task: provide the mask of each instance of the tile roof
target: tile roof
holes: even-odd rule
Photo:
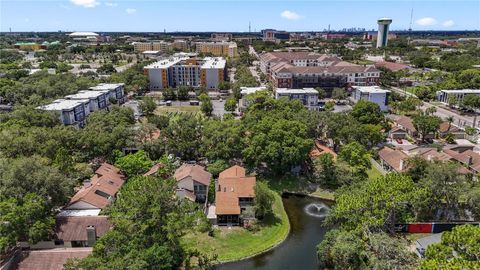
[[[439,132],[444,133],[448,132],[457,133],[463,132],[463,130],[462,130],[456,126],[452,124],[450,126],[449,122],[445,121],[446,122],[442,122],[439,127]]]
[[[193,180],[197,182],[208,186],[210,183],[212,176],[212,174],[206,171],[203,166],[198,165],[188,164],[184,164],[178,168],[175,172],[174,177],[177,181],[177,182],[180,181],[189,176],[192,177]]]
[[[64,270],[64,265],[68,259],[72,258],[76,258],[81,259],[86,257],[92,253],[92,248],[63,248],[43,250],[31,250],[25,252],[22,260],[17,267],[18,270],[36,270],[40,269],[57,270]]]
[[[222,178],[229,178],[240,177],[244,177],[246,176],[246,172],[245,168],[242,167],[237,165],[235,165],[219,173],[219,179]]]
[[[158,164],[154,164],[147,172],[142,175],[145,176],[150,176],[156,174],[159,169],[163,167],[164,166],[160,163],[156,163]]]
[[[471,150],[470,149],[460,153],[449,149],[444,150],[444,153],[445,152],[451,156],[456,160],[468,166],[472,169],[477,172],[480,172],[480,154],[477,153]],[[471,164],[468,164],[470,157],[471,159]]]
[[[381,62],[376,62],[375,65],[377,68],[380,67],[387,69],[391,71],[399,71],[404,69],[408,69],[411,68],[407,65],[393,62],[383,61],[379,61]]]
[[[416,130],[413,124],[413,122],[412,118],[405,116],[401,116],[395,121],[397,125],[398,125],[409,131],[414,132],[416,132]]]
[[[452,156],[442,151],[443,152],[439,152],[436,148],[420,148],[416,150],[418,155],[425,159],[426,160],[431,161],[429,160],[447,161],[452,159]]]
[[[90,184],[83,187],[72,197],[66,208],[69,209],[74,209],[74,204],[78,202],[84,202],[101,209],[108,205],[124,183],[124,176],[119,169],[112,165],[104,162],[96,171],[94,176],[90,179]]]
[[[56,220],[55,232],[57,239],[60,239],[64,241],[87,241],[87,230],[86,230],[88,226],[95,226],[96,236],[99,237],[106,233],[112,226],[108,220],[107,216],[78,216],[73,217],[71,216],[69,217],[57,217]]]
[[[397,172],[401,172],[405,170],[406,166],[405,167],[406,161],[408,157],[404,152],[399,150],[390,148],[389,147],[385,147],[380,150],[378,154],[380,158],[390,166]],[[401,167],[402,159],[404,163],[403,168],[401,168]]]
[[[238,166],[233,166],[220,173],[218,181],[218,185],[216,193],[216,199],[215,203],[217,215],[239,215],[241,211],[239,203],[239,198],[255,198],[254,187],[256,183],[256,176],[245,176],[245,168]]]

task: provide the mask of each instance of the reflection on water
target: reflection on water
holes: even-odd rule
[[[320,200],[307,197],[287,196],[283,198],[283,203],[289,217],[291,228],[289,236],[281,245],[270,251],[250,259],[238,262],[223,264],[215,268],[223,270],[229,269],[238,270],[242,269],[273,270],[281,269],[290,270],[301,270],[318,269],[318,264],[316,254],[316,246],[323,238],[328,228],[322,225],[324,218],[328,213],[330,207]]]

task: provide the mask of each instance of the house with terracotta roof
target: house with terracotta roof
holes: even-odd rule
[[[431,162],[437,161],[442,162],[446,162],[456,160],[455,155],[458,155],[459,153],[452,150],[444,149],[442,152],[435,148],[423,147],[416,147],[409,150],[392,148],[388,147],[385,147],[380,150],[378,154],[380,163],[384,169],[388,172],[403,172],[408,169],[408,159],[412,157],[419,157]],[[457,173],[465,175],[472,173],[464,167],[460,167]],[[476,154],[479,156],[479,170],[480,168],[480,155]],[[460,160],[463,158],[459,158]]]
[[[447,134],[451,134],[453,135],[455,139],[465,139],[466,135],[465,131],[454,125],[448,122],[442,122],[439,127],[438,133],[441,138],[445,137]]]
[[[447,149],[446,148],[445,152],[450,155],[453,159],[462,164],[467,168],[475,175],[479,174],[480,172],[480,154],[471,150],[470,149],[462,152],[457,152],[453,150]]]
[[[406,116],[402,116],[395,120],[395,125],[400,128],[404,130],[410,137],[415,138],[418,136],[418,133],[415,127],[414,127],[412,118]]]
[[[394,126],[388,133],[388,137],[393,140],[398,139],[406,139],[408,134],[406,130],[398,126]]]
[[[212,176],[212,174],[205,170],[202,166],[194,164],[184,164],[175,171],[174,177],[177,182],[177,189],[176,193],[178,197],[190,199],[190,200],[200,202],[205,202],[207,198],[208,194],[208,189]]]
[[[256,176],[247,176],[246,173],[245,168],[235,165],[225,170],[220,173],[216,187],[215,206],[216,221],[218,225],[238,225],[242,223],[242,219],[249,218],[254,218],[254,216],[244,217],[253,211],[247,211],[253,207],[255,195],[254,189],[256,182]]]
[[[125,181],[124,176],[119,169],[112,165],[104,162],[95,172],[94,176],[89,181],[85,181],[83,186],[71,199],[67,206],[62,209],[66,210],[80,210],[103,209],[113,201],[116,194]]]
[[[407,166],[407,161],[409,157],[407,154],[402,151],[398,149],[394,149],[387,147],[383,147],[378,153],[380,164],[386,172],[402,172],[406,170]]]
[[[95,244],[96,240],[106,233],[112,226],[107,216],[70,216],[66,217],[56,217],[55,234],[55,245],[58,247],[91,247]]]

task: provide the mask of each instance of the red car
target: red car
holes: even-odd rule
[[[403,141],[402,140],[397,138],[398,139],[395,139],[398,144],[403,144]]]

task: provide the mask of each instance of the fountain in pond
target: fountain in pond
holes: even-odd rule
[[[307,214],[314,217],[323,218],[327,216],[330,209],[328,206],[322,203],[313,203],[306,205],[304,209]]]

